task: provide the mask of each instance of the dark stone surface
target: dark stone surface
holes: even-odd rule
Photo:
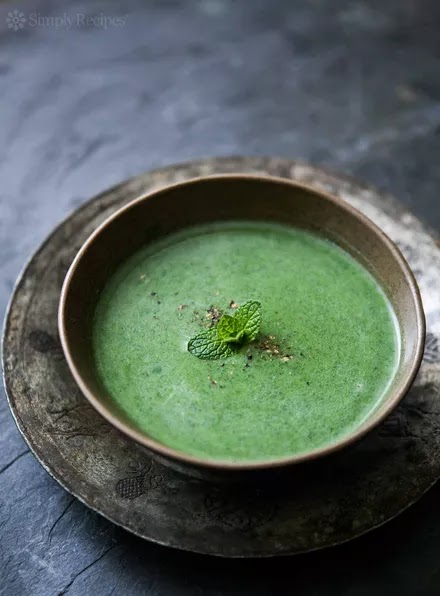
[[[59,2],[9,3],[0,5],[0,176],[0,307],[2,311],[24,260],[60,218],[91,195],[127,177],[156,166],[204,155],[248,154],[275,154],[315,162],[352,174],[393,193],[434,226],[440,227],[439,177],[440,121],[440,44],[437,25],[440,13],[437,0],[368,2],[310,0],[306,2],[208,0],[204,1],[160,0],[147,2]],[[440,588],[438,486],[408,512],[375,533],[342,547],[286,560],[257,562],[223,561],[171,551],[135,539],[94,514],[59,488],[28,452],[2,399],[0,403],[0,592],[8,595],[87,594],[166,594],[187,595],[325,593],[359,596],[370,594],[439,594]],[[124,17],[125,26],[78,27],[76,14],[101,14]],[[20,32],[8,29],[5,21],[8,11],[22,9],[28,21]],[[66,11],[72,20],[70,28],[48,21],[43,17],[62,16]],[[43,18],[36,27],[31,15]]]

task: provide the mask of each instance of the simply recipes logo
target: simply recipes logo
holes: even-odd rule
[[[107,15],[103,13],[96,15],[87,15],[82,13],[70,14],[66,13],[48,16],[37,12],[26,14],[16,9],[16,10],[7,13],[6,20],[8,28],[14,31],[18,31],[25,28],[43,27],[59,29],[88,28],[106,29],[123,27],[126,23],[126,18],[122,16]]]

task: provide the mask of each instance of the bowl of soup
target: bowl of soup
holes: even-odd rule
[[[425,322],[419,290],[411,270],[396,246],[374,223],[346,203],[319,190],[284,179],[237,174],[204,177],[176,184],[142,196],[113,214],[85,242],[68,271],[61,294],[59,313],[60,338],[70,370],[86,398],[109,422],[160,460],[195,474],[218,471],[229,474],[288,466],[324,456],[359,439],[381,422],[407,393],[421,364],[425,334]]]

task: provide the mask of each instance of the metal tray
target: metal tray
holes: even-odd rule
[[[323,170],[286,160],[265,158],[221,158],[182,164],[143,174],[99,195],[75,211],[50,235],[28,263],[14,290],[5,326],[3,349],[5,383],[12,412],[23,436],[42,465],[65,489],[108,519],[143,538],[177,548],[227,557],[251,557],[293,554],[330,546],[352,539],[388,521],[421,497],[440,475],[440,248],[430,231],[390,197]],[[424,361],[414,387],[396,411],[381,426],[356,445],[323,460],[292,469],[288,477],[268,476],[257,485],[221,485],[189,478],[150,460],[143,451],[107,424],[86,402],[70,375],[57,336],[57,308],[61,285],[68,267],[83,241],[108,215],[143,192],[192,177],[223,172],[248,172],[276,175],[308,183],[336,194],[368,215],[401,247],[420,284],[427,316],[428,334]]]

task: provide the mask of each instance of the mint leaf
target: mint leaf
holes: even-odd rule
[[[217,327],[218,338],[228,343],[239,343],[243,339],[244,333],[241,325],[239,320],[235,317],[225,314],[220,320]]]
[[[236,310],[235,317],[234,317],[243,333],[246,337],[248,341],[253,341],[258,334],[261,324],[262,319],[261,310],[261,303],[256,301],[248,301]]]
[[[261,313],[261,304],[256,301],[248,301],[238,308],[233,316],[226,314],[222,316],[216,326],[202,332],[190,340],[188,344],[188,351],[199,358],[212,360],[227,357],[234,353],[234,348],[242,344],[246,341],[252,341],[257,337],[260,327],[262,318]]]
[[[190,340],[188,344],[188,351],[192,354],[201,359],[207,359],[211,360],[223,358],[232,355],[233,351],[228,343],[219,338],[217,331],[217,327],[213,327],[199,334]]]

